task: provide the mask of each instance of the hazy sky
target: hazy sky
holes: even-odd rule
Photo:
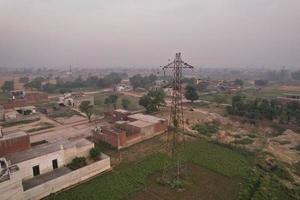
[[[23,67],[27,66],[41,67],[66,66],[70,65],[84,67],[115,67],[119,66],[130,67],[154,67],[167,63],[168,59],[174,57],[177,51],[182,51],[184,60],[197,66],[221,66],[225,67],[254,66],[267,66],[274,67],[282,65],[300,67],[300,0],[0,0],[0,66]]]

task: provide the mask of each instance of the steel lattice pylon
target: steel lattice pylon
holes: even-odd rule
[[[172,84],[172,99],[170,117],[170,125],[174,127],[175,128],[180,128],[184,129],[183,109],[182,102],[183,93],[182,86],[182,72],[184,68],[194,68],[194,67],[188,64],[181,59],[181,53],[176,53],[176,55],[174,61],[163,67],[161,68],[165,71],[167,69],[171,69],[173,72],[173,76],[171,86]]]
[[[172,84],[172,98],[170,116],[170,127],[174,128],[174,131],[172,131],[172,157],[174,157],[177,142],[177,138],[178,134],[180,131],[184,131],[184,124],[183,109],[182,100],[183,96],[182,81],[182,72],[184,68],[194,68],[194,67],[188,64],[181,59],[181,53],[176,53],[176,55],[174,61],[170,63],[163,67],[162,68],[164,71],[171,68],[173,75],[171,86]]]

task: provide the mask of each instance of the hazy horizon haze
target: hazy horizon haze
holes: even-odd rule
[[[140,0],[91,0],[87,1],[79,0],[0,0],[0,66],[13,67],[51,67],[71,65],[81,67],[146,67],[162,65],[174,57],[176,52],[182,52],[184,60],[196,66],[244,67],[249,66],[277,67],[281,66],[300,67],[300,0],[248,0],[244,1],[232,0],[192,0],[180,1],[154,0],[150,1]]]

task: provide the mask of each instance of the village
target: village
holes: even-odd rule
[[[135,182],[139,175],[128,175],[132,189],[124,193],[123,189],[113,195],[104,187],[94,194],[101,199],[161,199],[160,195],[154,191],[161,190],[170,199],[180,199],[187,195],[191,199],[197,199],[197,195],[203,195],[210,199],[222,199],[216,195],[208,195],[223,186],[222,193],[229,199],[242,195],[247,195],[247,188],[254,182],[246,183],[241,179],[231,182],[227,177],[245,177],[254,166],[259,172],[252,177],[261,177],[259,181],[272,180],[263,184],[281,184],[276,189],[284,187],[280,194],[293,199],[294,194],[285,191],[296,191],[300,182],[299,175],[300,158],[299,153],[300,137],[298,119],[291,115],[291,123],[281,123],[285,118],[266,120],[236,116],[233,111],[226,108],[234,105],[233,100],[236,95],[243,93],[250,94],[253,90],[259,98],[271,96],[283,105],[300,102],[297,85],[283,86],[275,92],[269,91],[275,86],[259,86],[250,81],[245,84],[240,80],[215,80],[191,77],[186,77],[183,82],[184,96],[182,103],[184,119],[184,135],[179,142],[178,149],[182,149],[183,142],[188,144],[181,151],[189,161],[186,167],[193,169],[193,174],[183,174],[183,184],[167,187],[159,184],[156,180],[168,159],[170,152],[170,109],[172,105],[172,86],[164,79],[142,82],[154,76],[133,75],[134,78],[121,78],[96,90],[67,91],[63,93],[51,93],[21,83],[16,79],[15,87],[6,94],[7,99],[2,98],[0,111],[1,129],[0,142],[1,170],[0,185],[1,199],[52,199],[63,198],[72,199],[71,193],[79,194],[81,186],[87,195],[89,190],[85,185],[85,181],[92,180],[88,183],[92,188],[93,180],[106,180],[108,176],[116,176],[118,172],[123,173],[123,163],[130,163],[137,174],[141,173],[141,183],[150,178],[150,184],[143,185],[143,190],[133,189],[142,187]],[[185,184],[200,185],[202,181],[209,181],[204,191],[195,192],[193,186],[184,186]],[[69,70],[63,77],[65,83],[77,80]],[[103,76],[103,80],[115,77],[116,73]],[[192,177],[196,174],[206,173],[195,181]],[[148,96],[155,99],[155,107],[151,101],[145,102]],[[197,88],[198,92],[191,95],[186,92]],[[49,84],[49,79],[41,83],[39,87]],[[217,185],[212,191],[208,189],[210,184]],[[266,186],[272,195],[273,188]],[[240,188],[238,184],[243,184],[244,191]],[[153,168],[146,167],[148,161]],[[206,171],[198,166],[206,166]],[[74,188],[60,193],[67,188]],[[30,78],[32,82],[38,78]]]

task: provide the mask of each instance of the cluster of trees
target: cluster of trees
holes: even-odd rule
[[[299,80],[300,82],[300,70],[293,72],[291,75],[294,80]]]
[[[280,70],[271,70],[267,71],[264,75],[264,78],[270,81],[276,81],[283,82],[291,80],[289,79],[291,78],[295,80],[300,80],[300,70],[299,70],[292,72],[284,68]]]
[[[117,96],[119,95],[113,94],[105,98],[104,103],[109,107],[111,105],[113,105],[113,108],[116,109],[117,109],[117,105],[119,97]],[[121,105],[123,109],[128,109],[131,103],[131,101],[127,98],[122,98],[121,101]]]
[[[14,81],[12,80],[9,80],[5,81],[1,88],[3,92],[9,92],[14,89]]]
[[[124,74],[116,73],[111,73],[101,78],[100,78],[96,76],[91,76],[84,80],[80,76],[78,77],[73,81],[69,81],[65,82],[61,80],[58,77],[56,80],[56,84],[51,83],[47,82],[47,79],[43,77],[37,77],[29,81],[25,78],[27,77],[22,77],[23,81],[26,82],[25,87],[47,92],[50,93],[54,93],[52,92],[58,91],[62,93],[69,92],[73,89],[78,88],[92,87],[103,88],[110,87],[117,84],[121,82],[123,76],[125,76]],[[42,83],[46,82],[45,84]]]
[[[165,98],[165,94],[163,90],[162,89],[158,90],[152,90],[148,92],[149,93],[140,98],[139,103],[139,105],[143,106],[146,110],[147,113],[152,113],[158,111],[161,106],[165,106],[166,105]]]
[[[296,102],[291,102],[284,104],[279,103],[277,100],[273,99],[269,100],[270,99],[263,99],[259,98],[253,99],[247,99],[242,96],[238,95],[232,97],[232,105],[227,107],[227,111],[229,114],[236,115],[244,117],[255,120],[267,119],[270,120],[277,120],[281,123],[287,123],[291,122],[300,124],[300,103]]]
[[[236,79],[234,82],[236,86],[237,85],[243,87],[244,83],[244,81],[240,79]]]
[[[187,85],[185,89],[185,93],[184,94],[185,98],[189,100],[193,103],[194,101],[199,99],[199,95],[198,95],[196,87],[193,85]]]
[[[106,98],[105,97],[104,103],[109,106],[112,105],[113,105],[113,108],[116,109],[117,107],[118,96],[115,94],[113,94],[111,95]]]
[[[85,101],[81,102],[81,103],[79,108],[81,112],[85,113],[89,121],[91,121],[91,118],[93,114],[94,107],[91,103],[90,105],[90,101]]]
[[[143,88],[147,89],[155,84],[156,79],[157,81],[157,76],[153,74],[152,74],[148,76],[143,76],[139,74],[133,76],[129,79],[131,84],[133,88],[134,89],[139,88]]]
[[[32,81],[28,81],[26,82],[28,83],[24,84],[25,88],[30,88],[38,90],[41,90],[42,88],[42,83],[47,80],[43,77],[37,77],[31,80]]]
[[[268,85],[268,80],[264,80],[260,79],[259,80],[255,80],[254,82],[256,86],[264,86]]]
[[[29,82],[29,77],[23,76],[25,77],[21,77],[19,80],[19,82],[25,84]]]
[[[94,113],[94,106],[89,103],[91,102],[87,101],[82,101],[79,108],[81,112],[82,112],[86,115],[89,120],[90,122],[91,120],[91,118]],[[105,106],[106,104],[109,108],[112,104],[113,108],[113,109],[117,109],[117,105],[119,97],[115,94],[112,94],[105,98],[104,102]],[[121,102],[122,108],[127,109],[128,109],[131,103],[131,101],[127,98],[122,98]]]
[[[289,79],[290,75],[290,71],[286,70],[288,69],[282,68],[284,69],[276,70],[270,70],[266,72],[264,77],[268,80],[271,81],[281,81],[279,82],[287,81]]]

